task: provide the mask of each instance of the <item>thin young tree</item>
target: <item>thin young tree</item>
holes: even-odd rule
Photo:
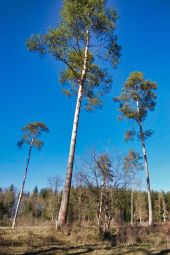
[[[166,222],[168,218],[168,213],[167,206],[165,198],[165,195],[163,191],[161,193],[160,191],[160,196],[162,203],[162,213],[163,221]]]
[[[33,35],[27,42],[28,49],[33,52],[44,54],[48,53],[53,56],[56,60],[61,62],[64,68],[61,72],[61,82],[64,86],[62,91],[68,96],[77,96],[77,101],[75,109],[69,154],[67,171],[60,209],[57,222],[56,223],[57,227],[61,227],[66,224],[70,191],[71,185],[73,168],[80,111],[83,108],[89,111],[102,105],[102,97],[111,90],[111,79],[108,74],[106,69],[103,68],[104,64],[103,60],[109,61],[114,67],[117,65],[120,55],[120,47],[117,43],[117,36],[114,34],[117,15],[114,9],[110,8],[106,8],[106,0],[63,0],[63,7],[61,12],[59,25],[55,28],[51,28],[44,35]]]
[[[25,182],[26,182],[27,174],[31,156],[32,148],[34,147],[38,149],[40,149],[43,145],[44,144],[40,139],[39,141],[39,137],[43,131],[48,132],[49,130],[45,124],[41,122],[34,122],[28,124],[22,128],[23,134],[22,138],[21,139],[17,144],[19,148],[23,148],[21,147],[25,144],[27,144],[29,145],[29,149],[27,161],[26,166],[24,173],[24,176],[21,189],[19,195],[17,203],[13,220],[12,224],[12,228],[16,227],[15,226],[16,220],[18,213],[20,205],[24,190]]]
[[[141,159],[140,153],[135,152],[132,148],[127,154],[124,159],[123,166],[124,170],[127,171],[128,175],[130,178],[131,179],[127,182],[130,184],[131,192],[131,224],[133,227],[134,223],[134,191],[135,179],[137,175],[138,173],[139,175],[139,171],[143,169],[143,166],[140,161]]]
[[[136,193],[135,191],[135,199],[134,203],[135,211],[135,217],[138,222],[139,220],[139,224],[142,225],[142,224],[145,220],[146,219],[148,218],[147,201],[147,197],[145,193],[140,190],[139,189]]]
[[[97,226],[100,233],[104,232],[110,228],[110,223],[112,218],[112,214],[110,209],[111,205],[111,195],[110,197],[111,190],[111,186],[113,182],[113,174],[112,163],[110,157],[107,153],[103,153],[98,155],[94,150],[91,155],[89,155],[88,159],[82,159],[81,164],[81,170],[79,173],[81,177],[82,182],[88,189],[89,194],[90,192],[90,198],[92,201],[93,206],[95,210],[97,222]],[[114,180],[115,183],[117,181],[115,180]]]
[[[92,214],[96,216],[95,218],[99,233],[110,231],[111,223],[113,219],[115,220],[117,212],[119,211],[121,207],[125,208],[126,206],[122,198],[123,192],[127,192],[124,189],[130,185],[131,175],[130,171],[124,169],[123,159],[122,155],[112,155],[105,152],[101,153],[97,153],[94,149],[93,152],[88,154],[80,160],[78,167],[82,185],[87,188],[87,192],[89,193],[89,196],[86,207],[87,205],[88,210],[91,210]]]
[[[113,181],[112,164],[108,154],[104,153],[97,158],[96,163],[96,168],[97,172],[101,179],[101,185],[100,190],[101,188],[99,203],[98,225],[100,231],[102,230],[106,231],[106,229],[109,230],[109,229],[111,218],[109,214],[109,191],[110,191],[109,187]],[[103,226],[103,230],[102,228]]]
[[[48,178],[49,191],[50,189],[49,204],[48,209],[50,213],[51,217],[52,222],[54,220],[56,216],[56,211],[58,214],[58,210],[60,202],[60,188],[62,185],[62,180],[60,176],[58,175],[54,176]]]
[[[142,146],[144,162],[146,173],[146,180],[148,196],[149,221],[149,225],[153,225],[153,216],[151,196],[150,180],[148,162],[146,149],[146,145],[145,143],[146,139],[152,135],[152,130],[144,130],[143,124],[149,112],[154,110],[156,103],[156,96],[155,91],[157,87],[156,83],[150,80],[145,80],[143,72],[132,72],[124,85],[120,96],[115,99],[116,101],[120,102],[119,111],[121,112],[120,119],[125,118],[129,120],[133,120],[137,124],[138,130],[137,132],[134,127],[126,132],[125,139],[128,140],[132,139],[136,134],[141,142]]]

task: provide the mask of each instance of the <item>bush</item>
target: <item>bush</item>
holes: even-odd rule
[[[134,227],[127,225],[119,228],[119,231],[117,232],[116,239],[116,244],[119,245],[125,245],[144,244],[150,244],[153,246],[166,245],[167,248],[170,244],[170,223],[166,223],[166,224],[159,225],[151,227],[134,226]]]

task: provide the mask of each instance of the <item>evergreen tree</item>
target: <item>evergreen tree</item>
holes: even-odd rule
[[[38,139],[42,132],[47,132],[49,131],[45,124],[41,122],[35,122],[27,124],[25,127],[22,128],[23,133],[24,133],[21,140],[18,143],[18,147],[21,148],[25,143],[29,145],[29,151],[26,166],[22,185],[21,190],[19,195],[17,204],[14,217],[13,219],[12,228],[14,228],[18,212],[20,205],[21,200],[23,195],[24,188],[27,175],[28,168],[29,166],[32,149],[34,147],[38,149],[39,149],[43,146],[43,142],[42,141]]]
[[[166,222],[168,219],[168,215],[167,204],[165,196],[165,193],[163,191],[160,193],[160,197],[162,206],[162,217],[164,222]]]
[[[165,194],[165,198],[167,203],[168,217],[170,221],[170,192],[166,192]]]
[[[111,79],[106,70],[102,68],[104,64],[102,62],[102,67],[97,64],[102,57],[105,60],[109,60],[114,67],[117,63],[120,55],[120,48],[117,43],[117,37],[114,35],[115,25],[117,19],[117,15],[114,9],[110,8],[106,8],[106,0],[64,0],[58,27],[48,30],[46,34],[40,35],[39,34],[31,36],[27,42],[28,50],[42,54],[48,53],[53,56],[58,61],[64,64],[65,69],[61,73],[61,82],[64,86],[63,92],[68,96],[77,95],[77,101],[75,110],[68,162],[67,174],[63,191],[61,204],[57,222],[58,227],[64,226],[66,224],[70,191],[71,184],[78,127],[80,111],[81,107],[89,111],[102,105],[102,96],[109,92],[111,88]]]
[[[62,180],[61,180],[60,176],[52,176],[54,177],[49,177],[48,179],[50,194],[49,202],[48,203],[48,207],[49,213],[51,216],[51,217],[52,222],[55,218],[57,213],[57,215],[58,215],[60,203],[60,195],[61,195],[59,191],[60,188],[62,184]]]
[[[7,217],[11,217],[12,216],[15,204],[15,191],[14,186],[12,183],[9,188],[6,191],[4,195],[4,206],[6,213]]]
[[[153,192],[152,194],[152,198],[154,201],[153,205],[154,211],[154,218],[155,222],[161,222],[162,214],[162,209],[161,200],[161,196],[160,192]],[[154,199],[155,197],[156,195],[156,199]]]
[[[139,132],[135,131],[133,128],[126,133],[125,139],[127,140],[132,139],[135,134],[137,134],[137,136],[141,142],[146,173],[146,180],[148,196],[149,221],[149,225],[153,225],[153,215],[152,208],[151,193],[150,182],[148,162],[146,148],[146,143],[145,145],[146,138],[152,135],[152,130],[144,130],[143,123],[147,116],[149,111],[153,111],[155,107],[156,103],[156,98],[155,91],[157,87],[156,83],[150,80],[145,80],[143,73],[139,72],[132,72],[123,87],[123,89],[119,97],[114,100],[120,102],[119,112],[121,112],[120,119],[125,118],[129,120],[133,120],[137,125]]]

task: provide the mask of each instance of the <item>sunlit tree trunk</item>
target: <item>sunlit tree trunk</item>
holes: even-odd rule
[[[99,203],[99,207],[98,220],[98,228],[100,233],[102,230],[102,226],[103,228],[102,224],[104,223],[102,223],[103,219],[102,218],[103,214],[102,216],[103,210],[103,204],[104,190],[104,183],[101,188],[101,191]]]
[[[77,191],[78,195],[78,221],[80,225],[82,222],[82,187],[80,187],[82,186],[78,187]]]
[[[25,183],[27,177],[27,173],[29,165],[31,154],[32,149],[33,145],[34,137],[33,137],[30,145],[28,157],[26,166],[25,170],[24,177],[20,193],[18,199],[16,208],[13,220],[12,227],[13,229],[15,226],[16,220],[18,213],[21,201],[23,194]]]
[[[163,221],[166,222],[167,221],[167,217],[168,213],[166,204],[165,199],[163,192],[161,194],[162,200],[163,214]]]
[[[60,228],[66,224],[67,218],[69,200],[70,192],[72,177],[73,168],[75,151],[76,145],[77,134],[79,118],[83,93],[83,85],[85,77],[87,70],[88,50],[89,44],[89,33],[87,30],[86,33],[85,38],[86,44],[84,52],[84,59],[82,71],[81,76],[81,78],[79,82],[79,86],[77,100],[75,111],[71,140],[69,156],[68,160],[68,164],[66,178],[64,187],[62,197],[60,208],[57,221],[56,222],[56,227]]]
[[[131,226],[135,225],[134,224],[134,196],[133,187],[131,190]]]
[[[140,205],[139,214],[139,220],[141,226],[142,223],[142,209]]]
[[[153,214],[152,205],[151,194],[150,183],[149,170],[147,156],[146,152],[146,148],[145,144],[143,131],[142,126],[140,123],[139,127],[140,125],[140,132],[142,144],[142,148],[143,152],[144,162],[146,174],[146,180],[147,188],[148,198],[148,202],[149,218],[149,225],[152,226],[153,224]]]
[[[138,122],[140,130],[140,134],[142,145],[143,155],[145,168],[146,176],[147,191],[148,195],[148,203],[149,219],[149,225],[152,226],[153,224],[153,212],[152,207],[151,194],[150,183],[149,170],[147,157],[146,150],[144,135],[143,131],[142,124],[141,122]],[[139,114],[140,112],[139,107],[139,103],[137,99],[137,108]]]

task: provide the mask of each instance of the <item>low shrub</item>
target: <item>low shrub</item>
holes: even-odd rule
[[[119,229],[116,235],[116,244],[119,245],[125,245],[144,244],[150,244],[153,246],[165,245],[167,248],[170,244],[170,223],[164,223],[166,224],[156,225],[151,227],[147,226],[134,226],[134,227],[127,225],[119,228]]]

